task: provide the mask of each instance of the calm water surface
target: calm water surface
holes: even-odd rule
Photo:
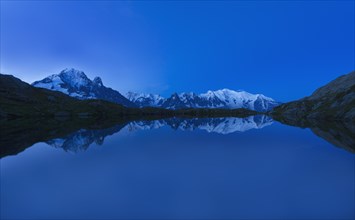
[[[309,129],[303,129],[284,125],[267,118],[254,118],[242,119],[233,118],[178,120],[136,121],[102,130],[92,130],[82,129],[41,143],[37,143],[18,154],[5,156],[1,160],[1,219],[89,219],[146,218],[233,219],[354,219],[354,154],[342,148],[336,147],[316,135]]]

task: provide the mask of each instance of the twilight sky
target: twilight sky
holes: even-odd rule
[[[131,91],[159,93],[167,97],[173,92],[193,91],[198,93],[223,88],[242,89],[252,93],[262,93],[279,101],[289,101],[308,95],[318,87],[339,76],[354,70],[354,1],[250,1],[180,1],[28,1],[1,1],[0,58],[0,72],[14,75],[27,82],[32,82],[58,72],[67,67],[72,67],[83,71],[91,78],[99,75],[103,80],[104,84],[121,92]]]

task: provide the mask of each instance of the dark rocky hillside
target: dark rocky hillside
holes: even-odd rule
[[[284,104],[274,108],[271,112],[272,115],[275,119],[287,122],[289,124],[293,124],[306,123],[304,121],[311,119],[336,120],[339,121],[348,121],[355,122],[355,71],[351,72],[351,73],[341,76],[315,91],[311,96],[295,101]]]

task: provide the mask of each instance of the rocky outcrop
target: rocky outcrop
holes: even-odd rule
[[[284,104],[274,108],[271,112],[271,115],[276,119],[295,123],[296,124],[309,119],[320,119],[355,122],[355,71],[351,72],[351,73],[341,76],[324,86],[316,90],[311,96],[295,101]]]

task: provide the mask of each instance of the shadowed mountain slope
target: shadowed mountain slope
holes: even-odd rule
[[[351,73],[341,76],[315,91],[311,96],[295,101],[283,104],[273,109],[271,113],[275,119],[285,120],[289,122],[294,121],[294,123],[300,123],[300,121],[311,119],[317,119],[338,120],[355,122],[355,71],[351,72]]]

